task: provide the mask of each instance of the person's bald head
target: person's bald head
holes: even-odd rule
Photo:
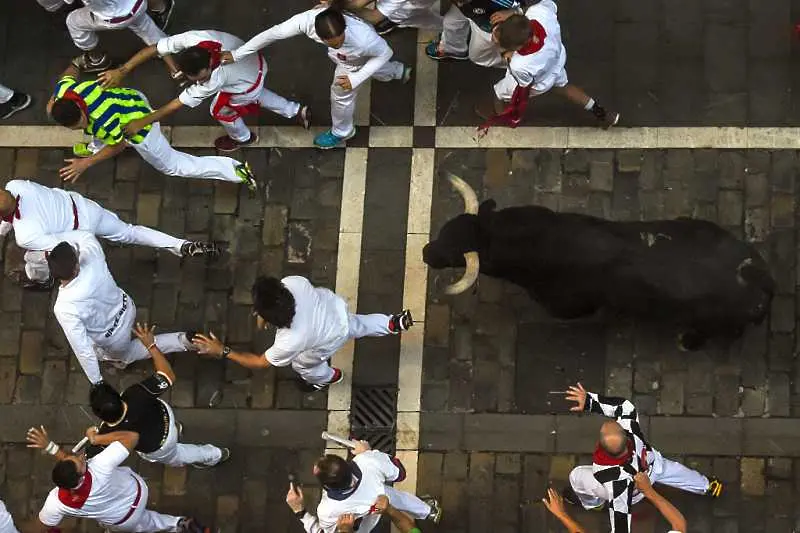
[[[624,429],[615,421],[607,421],[601,426],[600,433],[600,445],[606,452],[612,456],[619,456],[625,453],[627,449],[628,436]]]
[[[0,216],[6,217],[13,212],[15,208],[16,204],[16,199],[11,193],[4,189],[0,189]]]

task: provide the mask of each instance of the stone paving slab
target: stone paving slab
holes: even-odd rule
[[[799,43],[791,28],[800,11],[794,0],[772,0],[767,7],[755,1],[743,6],[722,0],[695,2],[684,0],[618,0],[609,4],[580,0],[560,4],[562,35],[568,54],[567,68],[570,79],[600,100],[621,111],[625,125],[797,125],[800,121],[800,111],[791,94],[797,92],[800,79],[796,73]],[[0,41],[7,43],[0,55],[0,76],[6,84],[33,93],[38,103],[34,110],[12,117],[13,124],[46,123],[44,106],[56,77],[76,53],[63,24],[66,11],[49,15],[34,2],[0,4]],[[275,44],[266,52],[270,67],[267,86],[280,94],[310,103],[320,124],[329,124],[328,88],[333,67],[319,46],[300,37]],[[307,7],[278,2],[256,7],[245,0],[191,2],[177,1],[170,33],[196,29],[221,29],[247,38]],[[438,76],[437,119],[438,125],[473,125],[478,121],[473,108],[491,95],[491,84],[503,75],[500,69],[484,69],[464,62],[440,63]],[[377,83],[373,83],[371,125],[410,124],[414,106],[414,84]],[[593,125],[589,116],[551,94],[536,100],[524,122],[539,125]],[[128,80],[147,94],[155,105],[163,105],[177,93],[158,61],[142,67]],[[123,61],[142,46],[132,32],[106,32],[101,42]],[[415,65],[417,32],[403,29],[387,37],[398,59]],[[173,124],[213,124],[205,104],[194,110],[184,110],[166,122]],[[264,112],[258,119],[263,124],[288,124],[286,120]],[[32,30],[40,37],[33,42],[28,38]]]

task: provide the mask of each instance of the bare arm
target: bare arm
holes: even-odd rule
[[[681,512],[667,499],[655,490],[650,481],[648,476],[644,473],[640,471],[634,478],[637,487],[645,496],[658,510],[671,525],[671,529],[682,533],[686,533],[687,529],[687,522]]]
[[[156,45],[151,45],[142,49],[138,52],[122,65],[116,69],[106,71],[99,74],[98,79],[103,87],[105,88],[119,85],[123,78],[137,67],[142,64],[157,56],[158,54]]]
[[[200,334],[196,335],[192,341],[198,348],[200,354],[207,355],[217,358],[222,358],[226,346],[211,331],[208,335]],[[263,354],[256,354],[245,352],[239,352],[231,351],[226,358],[246,368],[254,369],[267,368],[271,365]]]
[[[138,131],[151,124],[157,122],[159,122],[166,117],[182,108],[184,104],[179,99],[175,98],[164,106],[146,116],[131,122],[129,126],[135,122],[135,127],[131,128]],[[128,131],[129,127],[126,127],[126,131]]]
[[[175,384],[176,376],[171,365],[155,343],[155,337],[154,335],[155,325],[149,327],[146,322],[143,327],[141,324],[137,323],[133,331],[136,336],[143,344],[152,358],[154,366],[156,372],[165,376],[171,384]]]
[[[139,438],[139,434],[135,432],[125,431],[116,431],[105,434],[101,434],[93,433],[90,439],[90,443],[94,445],[107,446],[114,442],[120,442],[124,447],[130,451],[133,450],[138,443]],[[87,429],[87,435],[90,433]]]
[[[564,506],[562,497],[554,488],[548,488],[547,498],[543,498],[542,501],[548,511],[550,511],[562,524],[568,531],[570,533],[586,533],[586,530],[569,515]]]

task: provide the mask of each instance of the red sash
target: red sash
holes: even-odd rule
[[[14,210],[10,214],[5,217],[1,217],[3,221],[13,224],[13,220],[21,218],[19,207],[19,202],[20,196],[15,197],[15,203]]]
[[[484,136],[487,133],[489,128],[496,125],[516,128],[520,123],[528,104],[532,84],[527,86],[522,86],[518,84],[514,90],[510,102],[501,113],[495,115],[486,120],[478,129]],[[531,29],[531,38],[517,53],[524,56],[533,54],[541,50],[544,44],[547,33],[543,26],[536,20],[529,21]]]
[[[81,485],[76,489],[71,490],[69,489],[59,488],[58,493],[58,498],[60,502],[70,508],[79,509],[84,505],[89,496],[92,486],[92,477],[90,471],[87,469],[84,475]]]
[[[212,116],[219,121],[226,122],[233,122],[239,118],[246,115],[255,114],[260,111],[260,105],[256,102],[244,105],[231,104],[232,97],[237,95],[249,93],[259,88],[263,85],[264,70],[264,62],[263,57],[259,55],[259,70],[257,79],[247,90],[242,93],[219,92],[211,111]],[[214,41],[203,41],[195,45],[208,51],[211,57],[210,66],[212,70],[220,66],[221,44]]]

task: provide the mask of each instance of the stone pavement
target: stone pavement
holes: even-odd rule
[[[194,512],[226,531],[300,531],[284,503],[287,473],[298,472],[312,503],[318,495],[308,470],[324,445],[318,436],[324,428],[346,431],[351,391],[370,385],[399,391],[396,447],[413,476],[408,485],[441,498],[446,510],[441,526],[422,525],[425,532],[558,531],[539,503],[549,482],[561,486],[573,465],[587,463],[600,420],[567,414],[565,402],[550,394],[579,379],[590,389],[631,397],[639,407],[648,436],[657,448],[727,482],[727,494],[718,502],[666,491],[686,514],[692,531],[787,533],[800,526],[800,374],[796,330],[798,152],[791,150],[652,149],[653,130],[637,129],[609,134],[608,150],[566,149],[577,136],[549,128],[491,132],[489,149],[477,148],[466,133],[432,127],[475,125],[473,109],[500,73],[460,63],[433,65],[419,53],[426,37],[404,30],[389,37],[399,59],[416,65],[419,78],[409,85],[375,83],[361,103],[362,125],[405,127],[363,129],[346,151],[315,153],[303,134],[287,129],[262,128],[262,138],[280,141],[243,152],[265,186],[255,200],[231,185],[161,177],[131,153],[88,172],[74,187],[129,219],[174,233],[224,241],[231,253],[218,262],[184,261],[146,249],[107,246],[111,272],[136,301],[143,316],[167,328],[210,328],[236,346],[261,351],[272,340],[251,326],[249,287],[256,274],[301,274],[342,294],[357,312],[388,312],[411,306],[418,328],[401,339],[364,339],[345,349],[333,363],[351,365],[346,382],[326,394],[303,394],[286,369],[255,373],[182,353],[172,357],[180,380],[170,398],[185,423],[187,438],[231,445],[234,458],[219,470],[170,469],[137,462],[151,486],[151,503],[164,512]],[[460,199],[435,174],[436,169],[449,169],[502,206],[530,203],[617,219],[664,218],[686,215],[709,219],[756,243],[771,263],[779,288],[769,321],[729,347],[715,346],[693,355],[676,352],[670,331],[597,318],[567,323],[552,320],[517,288],[483,276],[474,291],[449,299],[440,290],[457,272],[427,272],[418,260],[421,245],[462,208]],[[790,30],[800,4],[786,0],[763,2],[620,0],[609,3],[574,1],[560,5],[570,78],[622,112],[628,126],[798,125],[794,88],[797,47]],[[4,280],[0,310],[0,496],[17,517],[32,516],[50,485],[48,460],[26,450],[20,441],[30,423],[49,423],[56,438],[73,443],[90,422],[84,412],[88,386],[52,316],[48,296],[23,292]],[[0,3],[0,81],[34,93],[40,106],[14,117],[11,124],[45,124],[43,108],[54,78],[75,53],[66,36],[61,15],[46,15],[34,2]],[[300,37],[271,48],[269,88],[312,103],[321,124],[326,124],[330,64],[319,47]],[[247,37],[299,10],[293,3],[181,1],[171,30],[216,27]],[[22,175],[55,187],[65,150],[38,147],[37,132],[58,138],[46,127],[0,151],[0,180]],[[582,113],[544,96],[525,120],[530,125],[590,125]],[[155,62],[130,77],[156,103],[165,103],[175,91]],[[663,132],[670,146],[705,146],[707,132],[690,129]],[[134,35],[106,33],[102,39],[122,59],[140,47]],[[193,153],[206,154],[217,127],[186,131],[185,142]],[[636,531],[666,531],[651,508],[642,503],[636,510]],[[176,125],[211,125],[205,105],[173,117]],[[779,148],[796,147],[796,129],[759,132]],[[146,373],[147,364],[123,373],[105,369],[112,383],[130,384]],[[606,516],[580,514],[594,532],[603,530]],[[19,255],[7,247],[3,267],[8,270]],[[498,138],[514,139],[517,150],[499,148]],[[262,125],[287,124],[263,112]],[[535,148],[550,135],[552,149]],[[32,28],[44,30],[28,45]],[[644,150],[622,150],[637,141]],[[208,404],[219,391],[220,405]]]

